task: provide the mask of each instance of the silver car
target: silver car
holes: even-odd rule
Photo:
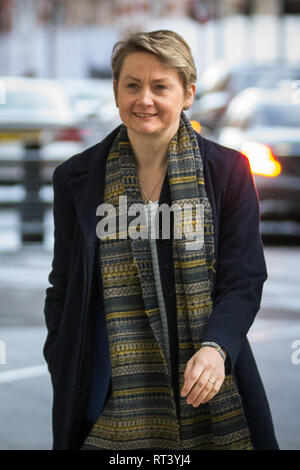
[[[87,147],[95,144],[101,140],[116,127],[121,123],[117,107],[115,103],[112,80],[108,79],[64,79],[59,81],[69,98],[74,112],[79,122],[85,144]]]
[[[213,63],[207,68],[201,77],[197,85],[197,96],[192,107],[191,118],[200,121],[201,125],[208,129],[208,131],[213,132],[220,128],[222,124],[221,120],[231,101],[238,93],[250,87],[257,87],[267,89],[276,87],[283,79],[300,80],[300,68],[299,63],[288,62],[284,61],[266,61],[262,62],[258,61],[246,61],[230,63],[223,61]]]
[[[22,163],[24,156],[24,143],[29,142],[35,142],[40,144],[40,158],[42,162],[42,177],[46,182],[50,182],[53,170],[58,163],[79,152],[85,148],[82,134],[64,90],[56,81],[43,79],[15,77],[0,77],[1,88],[3,97],[0,106],[0,151],[1,183],[7,182],[16,183],[22,179]]]
[[[253,88],[240,93],[233,99],[222,121],[221,131],[215,136],[220,144],[239,150],[248,157],[258,192],[261,204],[262,233],[279,234],[300,234],[300,113],[299,94],[292,85],[287,88],[270,90]]]

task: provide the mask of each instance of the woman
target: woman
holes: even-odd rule
[[[179,35],[170,31],[157,31],[149,33],[135,33],[114,47],[112,59],[115,98],[123,124],[100,143],[58,166],[53,175],[55,236],[53,266],[48,280],[53,285],[46,290],[45,315],[48,331],[44,352],[51,376],[54,391],[53,418],[54,449],[124,449],[277,449],[269,406],[246,335],[259,308],[263,283],[267,277],[259,227],[259,212],[257,196],[247,159],[237,152],[205,139],[194,131],[183,112],[192,105],[195,92],[196,71],[189,47]],[[157,210],[161,224],[157,241],[150,237],[151,218],[134,227],[133,207],[153,207]],[[193,207],[190,218],[175,226],[174,216],[169,219],[170,236],[163,237],[167,215],[157,209],[166,206]],[[202,244],[186,236],[185,226],[199,227],[197,207],[203,209],[199,233],[203,233]],[[177,236],[177,228],[182,227],[182,237]]]

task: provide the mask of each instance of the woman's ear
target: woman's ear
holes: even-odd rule
[[[188,85],[187,88],[185,95],[185,104],[184,109],[189,109],[192,105],[193,103],[196,90],[196,85],[193,83],[192,83]]]
[[[118,84],[116,80],[113,80],[113,88],[115,99],[116,106],[118,109],[117,96],[117,88]]]

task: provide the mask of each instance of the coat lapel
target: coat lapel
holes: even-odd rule
[[[95,250],[97,240],[96,229],[99,217],[96,213],[97,208],[101,203],[103,199],[104,189],[104,183],[106,160],[110,147],[119,129],[118,127],[105,139],[99,144],[87,150],[89,152],[94,152],[91,165],[71,178],[68,183],[69,188],[72,194],[75,205],[78,221],[83,233],[85,245],[88,253],[92,256]]]

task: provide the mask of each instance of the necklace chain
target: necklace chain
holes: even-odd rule
[[[151,199],[151,197],[159,183],[165,173],[166,169],[167,168],[164,168],[163,173],[161,175],[150,195],[148,196],[144,189],[143,190],[141,183],[140,186],[142,191],[146,197],[145,202],[145,204],[148,204]]]

